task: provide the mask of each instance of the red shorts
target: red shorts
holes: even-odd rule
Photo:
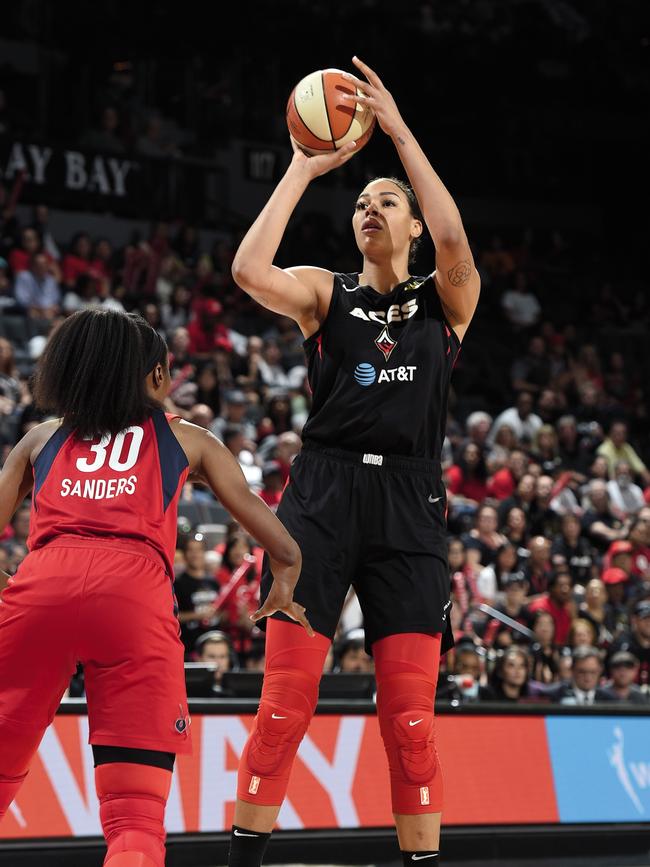
[[[79,661],[84,667],[91,744],[185,753],[191,750],[184,672],[184,650],[179,638],[171,582],[159,559],[147,544],[96,542],[66,537],[28,554],[0,599],[0,718],[37,730],[49,726]]]

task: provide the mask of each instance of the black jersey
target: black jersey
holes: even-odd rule
[[[448,393],[452,370],[460,350],[460,341],[446,320],[433,278],[414,277],[396,286],[389,294],[380,294],[369,286],[359,286],[356,274],[335,274],[332,298],[328,314],[320,329],[304,342],[314,403],[303,431],[303,438],[320,444],[364,453],[412,456],[436,461],[440,458],[446,423]]]

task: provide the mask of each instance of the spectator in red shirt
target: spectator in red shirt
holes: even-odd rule
[[[10,267],[14,275],[21,271],[29,270],[30,264],[30,260],[33,255],[41,250],[41,241],[38,233],[33,227],[26,227],[22,229],[20,236],[20,246],[11,250],[8,257]]]
[[[224,350],[230,353],[233,348],[227,329],[219,320],[223,307],[216,299],[205,298],[200,300],[195,306],[195,314],[188,326],[188,330],[190,338],[189,351],[192,356],[206,356],[218,350]]]
[[[477,506],[487,497],[487,471],[484,458],[478,445],[471,441],[464,446],[458,462],[447,469],[447,488],[454,498],[461,498],[467,504]]]
[[[615,540],[610,544],[602,560],[602,568],[605,570],[612,568],[617,568],[623,570],[629,579],[632,575],[634,558],[633,555],[634,548],[632,543],[627,539]]]
[[[488,482],[488,495],[499,500],[504,500],[513,495],[519,481],[526,472],[528,465],[528,458],[525,452],[520,449],[516,449],[511,452],[507,466],[497,471]]]
[[[63,259],[63,282],[70,287],[74,285],[79,274],[87,273],[90,261],[91,243],[90,236],[85,232],[77,232],[73,237],[69,245],[68,250]]]
[[[281,499],[284,486],[282,475],[282,469],[278,461],[269,461],[263,465],[262,471],[263,487],[259,494],[260,498],[275,512]]]
[[[548,583],[548,591],[532,602],[528,607],[531,613],[541,610],[549,612],[553,617],[555,624],[555,640],[557,645],[566,645],[575,611],[575,606],[572,598],[573,590],[571,575],[564,567],[551,574]]]

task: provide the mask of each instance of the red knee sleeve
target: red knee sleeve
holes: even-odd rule
[[[390,773],[393,813],[409,815],[441,812],[443,798],[442,777],[435,745],[434,716],[434,701],[439,667],[441,635],[431,636],[423,634],[408,633],[390,636],[373,644],[377,689],[377,709],[380,728],[387,755]]]
[[[138,764],[116,762],[97,766],[95,774],[96,787],[100,805],[100,817],[108,847],[105,864],[111,867],[163,867],[165,859],[164,811],[171,783],[172,773],[164,769]]]
[[[318,633],[311,639],[301,627],[295,624],[271,619],[268,625],[266,641],[266,658],[263,690],[255,725],[242,754],[238,776],[238,798],[259,805],[272,806],[281,804],[285,796],[293,760],[316,707],[319,683],[330,641]]]

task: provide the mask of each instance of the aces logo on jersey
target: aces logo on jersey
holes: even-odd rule
[[[365,311],[359,307],[354,307],[349,314],[372,324],[378,324],[384,326],[374,342],[377,347],[387,362],[398,342],[389,334],[388,325],[392,322],[403,322],[414,316],[418,309],[417,299],[413,298],[402,304],[392,304],[387,311]]]
[[[397,341],[390,336],[387,325],[386,327],[385,325],[381,332],[374,342],[377,347],[382,353],[384,356],[386,361],[388,361],[393,350],[397,344]]]

